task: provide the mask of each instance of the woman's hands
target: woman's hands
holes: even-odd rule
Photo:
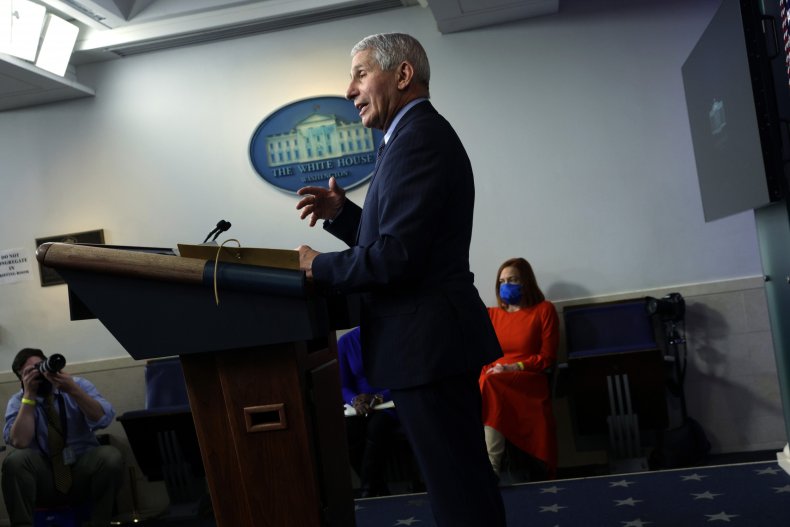
[[[518,363],[510,364],[506,364],[496,363],[494,366],[486,370],[486,374],[497,374],[505,372],[516,371],[522,371],[522,369]]]

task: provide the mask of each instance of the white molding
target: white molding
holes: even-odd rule
[[[779,466],[789,474],[790,474],[790,445],[786,444],[783,450],[777,453],[777,459]]]
[[[140,367],[144,367],[146,360],[136,360],[129,357],[119,357],[117,358],[103,359],[92,361],[77,363],[68,363],[64,369],[70,374],[80,376],[91,373]],[[13,383],[18,383],[19,381],[14,373],[9,370],[4,372],[0,373],[0,384]]]
[[[683,284],[643,290],[635,290],[592,297],[582,297],[570,299],[551,301],[558,307],[592,303],[602,303],[623,300],[643,296],[651,296],[659,298],[671,292],[680,292],[685,299],[715,294],[730,293],[751,290],[763,290],[765,278],[761,275],[719,281]]]

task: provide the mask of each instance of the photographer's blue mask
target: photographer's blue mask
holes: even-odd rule
[[[522,299],[521,284],[501,283],[499,290],[500,296],[503,301],[510,305],[518,305]]]

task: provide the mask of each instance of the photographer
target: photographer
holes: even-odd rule
[[[25,348],[16,355],[11,368],[21,381],[22,389],[9,400],[5,416],[4,441],[14,447],[2,464],[2,489],[12,526],[32,526],[34,506],[91,503],[91,522],[86,525],[106,527],[110,523],[115,496],[122,482],[123,462],[120,452],[112,446],[100,446],[94,431],[108,426],[114,417],[114,410],[89,381],[61,371],[66,361],[61,355],[54,355],[48,360],[40,349]]]

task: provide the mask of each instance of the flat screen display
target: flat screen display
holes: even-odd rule
[[[771,179],[782,176],[770,171],[782,171],[781,163],[778,168],[772,158],[775,146],[767,143],[772,140],[765,128],[769,115],[760,107],[760,98],[774,97],[773,86],[766,94],[759,77],[755,78],[753,74],[760,64],[753,63],[750,71],[750,58],[754,61],[755,42],[763,46],[762,31],[758,29],[760,39],[748,38],[744,30],[744,19],[749,25],[749,13],[743,19],[739,0],[724,0],[686,61],[681,68],[705,221],[710,221],[748,210],[764,206],[781,197],[771,183]]]

